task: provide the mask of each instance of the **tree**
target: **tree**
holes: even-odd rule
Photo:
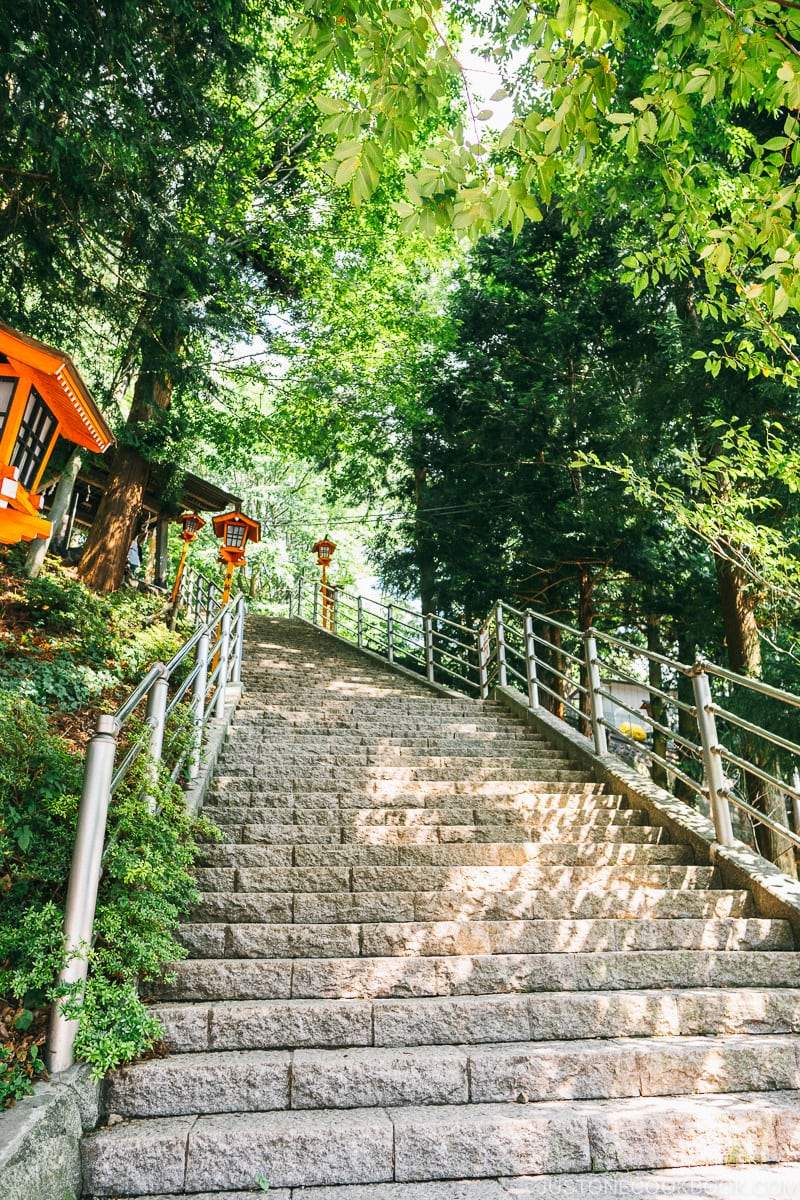
[[[755,327],[766,341],[763,353],[744,345],[737,352],[747,366],[779,370],[794,384],[800,367],[793,340],[779,328],[782,314],[800,305],[800,247],[796,220],[800,155],[800,12],[791,0],[748,0],[733,7],[720,0],[656,0],[618,5],[609,0],[561,0],[483,5],[474,0],[459,0],[446,10],[482,36],[487,59],[504,68],[517,113],[495,142],[485,122],[490,113],[468,104],[468,119],[441,131],[429,148],[427,164],[407,177],[407,195],[398,207],[405,230],[454,226],[475,238],[500,222],[518,234],[527,219],[538,220],[553,196],[576,198],[568,212],[577,223],[587,220],[597,198],[593,178],[599,164],[612,185],[606,196],[644,217],[663,234],[631,257],[630,272],[643,281],[697,279],[710,310]],[[338,140],[336,182],[359,180],[360,196],[378,177],[365,167],[383,147],[410,139],[420,119],[438,109],[449,80],[462,74],[442,0],[357,3],[306,0],[299,31],[321,58],[360,78],[361,90],[352,100],[329,87],[323,104],[331,115],[326,129]],[[589,186],[564,193],[563,180],[576,176]]]

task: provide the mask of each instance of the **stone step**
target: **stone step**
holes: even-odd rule
[[[653,990],[572,992],[360,1000],[326,1000],[302,999],[161,1004],[153,1011],[163,1025],[165,1040],[175,1053],[229,1050],[441,1045],[561,1041],[565,1039],[702,1037],[709,1053],[722,1035],[800,1034],[800,988],[672,989],[657,987]]]
[[[787,951],[678,950],[557,953],[353,958],[189,959],[171,965],[172,980],[155,989],[160,999],[193,1000],[320,998],[364,999],[397,997],[473,995],[550,991],[630,990],[655,988],[795,987],[800,976],[800,953]]]
[[[661,844],[671,840],[663,827],[639,825],[608,825],[603,828],[576,822],[559,822],[554,829],[545,820],[534,824],[504,825],[446,824],[417,824],[409,826],[374,824],[359,822],[340,824],[329,823],[312,825],[273,823],[222,823],[218,826],[225,844],[290,846],[295,845],[405,845],[543,843],[596,843]]]
[[[730,1166],[675,1168],[651,1171],[582,1173],[565,1175],[549,1175],[416,1183],[386,1183],[367,1185],[282,1189],[269,1188],[269,1200],[612,1200],[644,1200],[695,1200],[699,1197],[708,1200],[794,1200],[800,1170],[796,1164],[740,1165]],[[263,1200],[264,1192],[238,1191],[234,1192],[194,1193],[194,1200]],[[162,1194],[132,1200],[169,1200]]]
[[[661,950],[790,950],[794,947],[791,927],[786,920],[747,918],[641,920],[636,918],[619,920],[605,918],[580,920],[473,920],[394,922],[359,924],[302,924],[202,923],[181,925],[179,939],[193,958],[317,958],[382,958],[398,956],[492,955]]]
[[[259,820],[287,825],[303,825],[388,826],[405,828],[443,824],[448,825],[508,826],[513,824],[534,825],[551,829],[579,824],[583,827],[604,830],[611,826],[637,826],[645,824],[644,810],[618,807],[602,807],[594,811],[589,803],[571,809],[562,806],[541,811],[529,806],[466,806],[457,803],[429,807],[366,807],[350,806],[333,801],[328,807],[309,806],[289,800],[282,805],[261,806],[256,798],[248,805],[229,803],[222,798],[214,797],[219,803],[209,802],[204,805],[204,814],[218,826]]]
[[[400,891],[292,893],[223,891],[203,893],[191,913],[191,922],[227,922],[312,923],[469,920],[554,919],[563,918],[580,919],[604,917],[699,918],[746,917],[756,915],[749,891],[716,890],[678,891],[630,887],[610,893],[604,888],[581,892],[571,897],[546,891],[488,889],[482,894],[447,891],[404,892]]]
[[[458,794],[491,794],[505,791],[502,785],[530,785],[547,790],[555,790],[553,784],[574,783],[591,786],[585,770],[557,763],[539,762],[536,767],[508,768],[499,761],[494,767],[471,770],[394,768],[355,769],[337,766],[328,769],[311,764],[304,768],[288,765],[285,769],[278,759],[265,764],[244,754],[229,755],[219,758],[220,771],[229,776],[248,776],[257,774],[260,783],[269,790],[289,785],[294,791],[304,787],[317,791],[325,786],[355,794],[361,791],[370,793],[393,788],[411,794],[428,790],[452,791]],[[511,791],[525,790],[524,786],[515,786]]]
[[[689,847],[675,844],[643,845],[624,843],[601,843],[525,842],[521,843],[499,843],[395,846],[315,845],[278,846],[223,844],[202,846],[198,861],[203,866],[274,867],[415,866],[450,867],[471,866],[520,866],[531,861],[544,865],[577,866],[597,866],[649,864],[684,864],[692,862],[693,854]]]
[[[661,1097],[526,1104],[490,1104],[236,1114],[163,1118],[126,1122],[88,1135],[81,1145],[85,1187],[98,1196],[250,1188],[257,1175],[266,1177],[274,1188],[571,1173],[594,1171],[663,1169],[691,1164],[727,1164],[734,1158],[759,1163],[800,1160],[800,1128],[796,1120],[798,1093],[736,1093],[698,1097]]]
[[[451,867],[438,865],[416,866],[268,867],[224,867],[196,868],[194,874],[201,891],[280,892],[393,892],[461,891],[467,897],[488,890],[548,890],[566,903],[577,890],[604,889],[610,893],[628,885],[644,888],[689,890],[713,888],[719,884],[719,873],[712,867],[691,865],[637,864],[566,866],[532,861],[517,865],[503,866],[464,865]]]
[[[277,809],[309,808],[325,811],[371,811],[445,809],[463,809],[467,807],[477,813],[499,814],[515,820],[521,815],[585,813],[588,819],[596,813],[613,813],[634,811],[625,797],[607,793],[567,790],[557,791],[533,791],[526,789],[516,793],[501,793],[476,799],[454,793],[408,794],[401,791],[382,796],[353,795],[337,790],[323,791],[289,790],[275,791],[262,788],[257,779],[244,777],[219,777],[208,802],[214,808],[230,804],[272,812]]]
[[[795,1090],[800,1088],[800,1038],[782,1035],[717,1037],[710,1048],[706,1038],[654,1038],[554,1041],[541,1045],[503,1044],[473,1046],[369,1047],[340,1050],[240,1051],[183,1054],[146,1062],[109,1073],[104,1084],[105,1109],[127,1118],[280,1110],[363,1108],[406,1105],[454,1105],[694,1095]]]
[[[382,773],[392,771],[451,770],[471,773],[501,769],[541,770],[545,763],[555,767],[568,765],[570,761],[568,754],[551,748],[537,747],[492,755],[410,753],[403,755],[370,745],[363,747],[359,752],[353,749],[324,751],[318,746],[313,750],[308,747],[295,750],[284,742],[280,754],[280,767],[295,766],[302,769],[312,764],[316,768],[345,767],[349,769],[379,768]],[[228,740],[222,760],[232,759],[256,762],[269,761],[276,757],[273,752],[268,752],[261,741],[255,749],[245,738]]]

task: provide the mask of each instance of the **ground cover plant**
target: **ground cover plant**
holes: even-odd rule
[[[27,1093],[41,1070],[48,1009],[57,998],[56,981],[62,958],[63,911],[83,769],[83,748],[98,709],[113,710],[136,677],[154,661],[170,658],[184,637],[156,621],[146,625],[160,601],[132,593],[100,598],[88,592],[63,568],[49,565],[41,580],[27,581],[15,573],[13,552],[2,576],[0,626],[0,872],[0,1108]],[[115,795],[109,816],[109,831],[98,905],[89,981],[82,1005],[67,996],[70,1012],[82,1018],[76,1053],[99,1074],[146,1052],[157,1052],[160,1028],[139,997],[139,985],[160,978],[165,964],[183,956],[174,931],[195,894],[191,874],[197,836],[205,827],[188,819],[179,788],[163,778],[147,791],[156,796],[156,813],[139,793],[147,761],[142,755]]]

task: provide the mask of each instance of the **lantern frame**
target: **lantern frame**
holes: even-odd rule
[[[185,542],[189,543],[193,541],[200,529],[204,527],[206,523],[196,511],[189,513],[183,513],[179,518],[183,527],[180,536]]]
[[[245,560],[245,550],[248,544],[260,542],[260,523],[246,516],[237,510],[224,514],[220,514],[211,518],[215,535],[222,541],[219,551],[220,561],[240,566]],[[234,531],[238,534],[241,528],[241,537],[232,538]]]
[[[329,566],[333,555],[336,549],[336,544],[328,536],[317,541],[312,547],[312,553],[316,553],[318,557],[318,565],[325,567]]]

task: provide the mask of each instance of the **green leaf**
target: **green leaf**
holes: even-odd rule
[[[343,186],[350,182],[359,166],[360,161],[359,157],[354,157],[341,162],[335,176],[334,182],[337,187]]]

